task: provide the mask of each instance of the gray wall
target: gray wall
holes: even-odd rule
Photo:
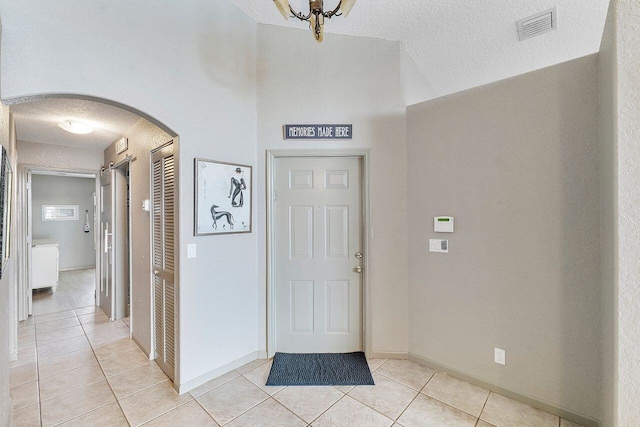
[[[59,243],[59,270],[96,267],[96,255],[94,243],[94,210],[92,194],[95,190],[96,182],[95,178],[66,177],[62,176],[32,175],[32,201],[33,213],[32,217],[33,239],[53,239]],[[42,206],[51,204],[66,205],[79,205],[79,221],[42,221]],[[89,219],[91,230],[88,234],[83,231],[85,221],[85,210],[89,210]]]
[[[117,156],[115,149],[115,143],[109,146],[104,152],[104,164],[108,166],[110,162],[117,163],[129,154],[137,159],[131,163],[130,176],[131,229],[132,239],[130,247],[133,259],[132,272],[132,299],[131,312],[133,337],[149,356],[151,348],[151,321],[152,306],[150,267],[150,213],[142,210],[142,201],[150,198],[150,157],[149,152],[155,148],[164,144],[172,139],[169,135],[145,119],[140,119],[127,133],[129,150]]]
[[[605,27],[600,52],[598,56],[600,91],[601,128],[600,157],[600,186],[601,208],[600,238],[601,252],[601,309],[602,331],[602,426],[607,427],[616,425],[615,414],[617,403],[617,396],[615,395],[617,362],[615,358],[615,350],[617,343],[615,319],[617,315],[616,302],[617,288],[616,267],[618,261],[616,228],[617,224],[617,164],[616,160],[617,128],[617,97],[615,72],[617,72],[617,52],[615,42],[614,12],[615,2],[611,2],[610,8]]]
[[[590,56],[408,108],[409,240],[410,352],[479,379],[594,419],[600,416],[600,281],[598,140],[599,136],[597,57]],[[447,235],[433,233],[433,216],[450,214],[456,218],[456,233]],[[450,254],[428,253],[428,238],[450,238]],[[506,350],[506,367],[493,362],[494,346]]]

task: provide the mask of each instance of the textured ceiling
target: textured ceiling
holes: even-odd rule
[[[18,140],[63,145],[77,147],[98,149],[102,150],[121,137],[141,118],[137,115],[113,106],[93,101],[65,98],[54,98],[18,104],[11,106],[11,111],[14,115]],[[92,133],[83,135],[72,134],[61,129],[57,124],[66,120],[73,120],[90,125],[95,129]]]
[[[401,42],[438,97],[478,86],[597,52],[601,41],[609,0],[405,0],[401,1],[379,0],[359,0],[347,18],[338,17],[325,21],[325,33],[332,33],[377,38]],[[296,28],[308,28],[308,24],[294,19],[284,20],[271,0],[231,0],[257,22]],[[558,7],[558,30],[522,42],[518,41],[516,21],[553,7]],[[308,0],[289,0],[294,9],[308,11]],[[334,8],[339,0],[325,0],[325,9]],[[324,43],[331,43],[331,37],[326,37]],[[313,37],[302,33],[299,37]]]

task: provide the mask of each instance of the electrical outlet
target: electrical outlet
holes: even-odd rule
[[[494,359],[495,363],[503,365],[507,364],[506,363],[506,354],[505,350],[497,348],[494,348]]]

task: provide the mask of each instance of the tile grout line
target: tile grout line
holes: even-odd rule
[[[199,406],[203,408],[208,415],[220,426],[228,424],[261,404],[270,398],[272,398],[272,395],[261,389],[249,379],[245,377],[245,374],[250,372],[263,366],[270,360],[266,358],[266,362],[263,363],[248,371],[244,374],[239,372],[238,369],[243,367],[242,366],[231,371],[238,373],[238,377],[233,378],[219,385],[197,397],[194,397],[189,391],[189,393],[193,399],[198,402]],[[247,381],[252,385],[257,388],[264,393],[269,396],[265,399],[264,399],[259,402],[230,420],[224,424],[220,424],[217,419],[202,406],[197,399],[217,389],[238,379],[238,378],[242,378]]]
[[[43,420],[41,399],[40,388],[40,360],[38,350],[38,345],[37,330],[38,330],[34,317],[34,337],[36,344],[35,350],[36,358],[37,383],[38,401],[38,407],[40,426],[43,426]]]
[[[308,423],[297,414],[277,400],[273,398],[273,395],[270,395],[270,399],[271,399],[278,405],[279,405],[292,414],[298,419],[302,421],[305,425],[311,425]],[[279,392],[274,393],[274,395],[287,388],[286,385],[283,389],[278,391]]]
[[[489,392],[481,410],[480,415],[476,416],[465,411],[441,400],[432,396],[426,394],[423,391],[429,383],[435,376],[438,373],[442,373],[444,372],[435,371],[434,373],[425,384],[418,392],[417,396],[422,395],[459,411],[463,413],[471,416],[476,418],[476,425],[480,418],[480,417],[488,400],[488,398],[491,393],[488,389],[487,391]],[[389,380],[415,391],[415,389],[402,383],[395,379],[388,376],[383,373],[378,372],[378,374],[384,377]],[[353,398],[357,400],[354,396]]]
[[[64,423],[68,422],[81,417],[94,411],[96,411],[103,408],[114,402],[111,402],[93,409],[90,411],[85,412],[74,417],[68,420],[65,420],[59,423],[55,424],[56,425],[60,425]],[[99,381],[92,383],[74,390],[68,392],[70,393],[84,387],[98,383]],[[90,343],[90,348],[94,354],[94,358],[95,356],[97,362],[97,356],[96,356]],[[52,399],[56,397],[62,396],[67,393],[62,393],[64,394],[47,399],[48,400]],[[41,416],[41,425],[43,425],[44,424],[42,418],[42,414]],[[84,329],[81,324],[79,325],[82,327],[83,332],[84,334]],[[60,356],[63,356],[71,353],[66,353],[62,355]],[[42,405],[40,404],[40,410],[42,411]],[[86,333],[85,332],[85,337],[88,341],[88,337],[86,337]],[[102,371],[101,367],[98,362],[98,364],[101,370]],[[38,387],[39,392],[40,391],[40,387]],[[43,401],[39,400],[39,403]],[[106,380],[106,375],[105,377],[105,382]],[[65,372],[69,372],[70,370],[69,371],[65,371]],[[115,395],[114,393],[114,397],[115,399]],[[88,365],[83,365],[86,366]],[[104,371],[103,374],[104,376]]]
[[[293,411],[276,399],[275,400],[274,396],[286,389],[289,386],[283,386],[281,389],[271,394],[264,390],[263,391],[268,394],[269,394],[269,398],[266,400],[258,404],[256,407],[260,405],[270,399],[271,399],[277,404],[284,408],[287,411],[294,415],[297,419],[301,420],[304,424],[309,425],[311,424],[309,423],[308,423],[297,414],[293,412]],[[246,374],[256,369],[258,369],[263,366],[267,364],[272,359],[267,359],[267,362],[257,367],[256,368],[241,375],[242,376],[249,381],[259,388],[260,388],[257,384],[253,383],[250,379],[246,377]],[[265,387],[269,387],[266,384],[265,385]]]
[[[191,403],[191,401],[195,401],[195,398],[190,401],[188,401],[170,409],[151,419],[141,424],[139,424],[139,426],[143,426],[161,417],[190,403]],[[127,418],[127,423],[131,425]],[[125,413],[125,417],[126,419],[126,415]],[[169,381],[171,381],[170,378]],[[138,393],[133,393],[136,394]]]
[[[196,398],[192,396],[193,400],[206,414],[208,416],[217,424],[219,425],[217,421],[213,417],[200,403]]]
[[[406,411],[417,398],[421,394],[421,390],[430,382],[433,377],[435,377],[436,372],[435,371],[427,381],[420,391],[418,391],[416,395],[411,401],[398,416],[394,421],[394,423],[398,423],[398,421]],[[380,374],[384,376],[382,373]]]
[[[489,398],[492,392],[490,390],[486,398],[479,416],[478,415],[478,420],[476,423],[476,427],[480,422],[482,414],[483,413],[487,403],[488,403]]]
[[[168,377],[165,379],[126,396],[120,398],[116,395],[100,362],[95,351],[94,345],[89,341],[91,349],[105,378],[105,380],[116,400],[116,402],[125,418],[126,422],[131,426],[131,424],[120,402],[121,400],[145,391],[158,385],[166,381],[171,381]],[[183,406],[191,402],[189,401],[168,410],[145,422],[145,424],[165,415],[170,412]],[[112,376],[113,377],[123,374],[146,365],[141,365]],[[97,348],[111,344],[126,338],[120,338],[113,341],[99,345]],[[102,359],[103,360],[107,360],[112,358],[121,356],[121,354],[116,354],[116,355]],[[132,352],[136,350],[140,351],[140,349],[134,349],[126,352]],[[191,395],[192,401],[197,400]],[[110,403],[94,410],[99,409],[112,403]],[[153,360],[149,360],[148,363],[154,362]],[[84,324],[81,324],[84,332]]]
[[[227,425],[236,419],[253,409],[264,402],[270,398],[271,398],[271,395],[270,395],[251,382],[251,381],[244,377],[244,374],[237,378],[241,377],[246,381],[248,381],[251,385],[255,387],[262,392],[266,394],[267,394],[268,397],[260,401],[246,410],[234,417],[230,420],[224,424],[220,424],[211,414],[211,416],[219,425],[224,426],[222,425]]]
[[[343,396],[342,396],[335,402],[331,405],[324,411],[310,422],[309,425],[311,425],[326,413],[332,408],[336,405],[348,395],[345,393],[343,393]]]
[[[131,426],[131,424],[124,411],[121,405],[119,400],[116,395],[108,380],[103,368],[98,358],[94,347],[89,339],[87,334],[83,323],[80,324],[81,328],[82,328],[86,338],[89,342],[90,347],[93,354],[103,375],[108,386],[114,398],[124,417],[126,422]],[[108,404],[95,409],[96,410],[100,409],[112,403]],[[86,413],[93,412],[94,411],[90,411]]]

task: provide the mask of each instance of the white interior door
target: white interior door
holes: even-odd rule
[[[274,184],[276,199],[273,205],[275,218],[275,247],[276,351],[295,353],[350,352],[362,350],[362,287],[361,260],[361,159],[354,157],[331,157],[303,158],[276,158]]]
[[[115,169],[110,169],[101,176],[101,187],[100,191],[101,199],[100,231],[101,245],[101,269],[99,290],[100,298],[100,306],[107,316],[113,321],[125,317],[126,311],[127,261],[126,256],[127,250],[126,246],[127,242],[127,188],[126,177],[123,171]]]
[[[175,365],[176,343],[175,335],[176,313],[175,307],[176,295],[174,276],[175,270],[175,193],[176,184],[175,163],[172,143],[152,153],[151,163],[152,187],[152,255],[154,302],[154,334],[156,361],[166,374],[173,380],[175,375]]]
[[[113,309],[112,300],[114,276],[113,243],[113,190],[112,183],[114,174],[113,170],[106,170],[101,177],[100,195],[101,199],[101,213],[100,218],[101,260],[100,264],[101,268],[99,292],[100,307],[110,319]]]

